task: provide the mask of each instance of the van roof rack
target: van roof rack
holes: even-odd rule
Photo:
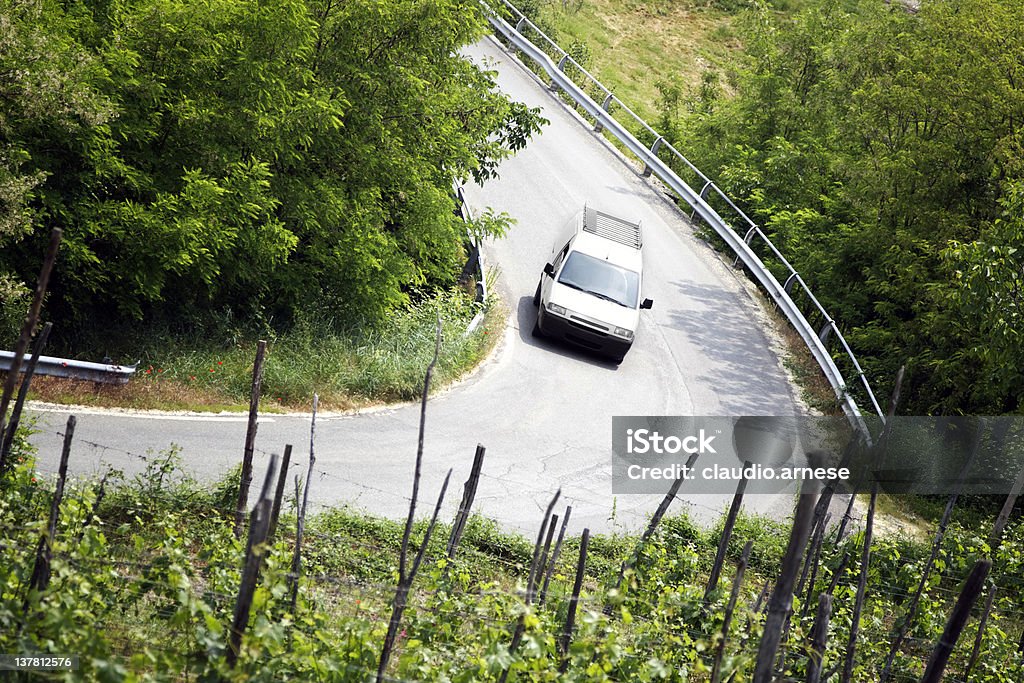
[[[640,249],[642,245],[641,223],[632,223],[603,212],[588,206],[584,209],[583,231],[608,239],[633,248]]]

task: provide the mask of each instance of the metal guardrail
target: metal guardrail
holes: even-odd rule
[[[127,366],[74,360],[45,356],[39,356],[34,373],[38,375],[44,375],[114,384],[125,384],[134,373],[138,364]],[[0,371],[9,371],[16,355],[12,351],[0,351]],[[22,372],[30,361],[31,355],[24,354],[21,366]]]
[[[719,235],[736,255],[735,265],[741,261],[784,314],[809,349],[835,393],[837,400],[853,425],[870,439],[870,434],[855,398],[825,344],[833,336],[838,340],[851,363],[874,410],[884,422],[885,416],[878,403],[863,370],[835,322],[806,285],[803,279],[755,223],[709,178],[558,45],[507,0],[499,0],[517,22],[514,27],[486,3],[482,2],[490,25],[516,48],[539,65],[552,79],[550,88],[562,90],[595,121],[595,131],[606,129],[644,164],[643,176],[655,175],[692,208],[691,218],[699,217]],[[750,246],[756,236],[788,271],[784,284],[780,282]],[[790,294],[797,285],[826,323],[816,331]],[[692,172],[704,185],[698,193],[658,156],[663,151],[668,153]],[[712,192],[745,225],[743,238],[707,201]],[[629,116],[637,126],[654,140],[650,146],[643,143],[613,115],[613,107]],[[564,72],[568,63],[591,88],[603,95],[600,105],[583,88]],[[521,32],[527,28],[545,42],[558,57],[557,64],[547,53],[524,36]]]

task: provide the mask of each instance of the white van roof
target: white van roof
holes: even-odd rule
[[[642,235],[640,222],[633,223],[600,211],[592,207],[586,206],[583,215],[582,230],[639,250],[642,246]]]
[[[641,250],[642,242],[641,227],[639,223],[632,223],[590,207],[585,207],[577,227],[577,234],[574,244],[574,249],[586,254],[605,260],[637,272],[642,272],[642,257]]]

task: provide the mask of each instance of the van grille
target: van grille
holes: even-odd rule
[[[570,324],[582,329],[595,333],[606,334],[608,330],[606,326],[572,315],[570,318]]]

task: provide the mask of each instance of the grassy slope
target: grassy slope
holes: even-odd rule
[[[547,5],[542,15],[546,23],[555,29],[554,39],[566,48],[575,41],[581,41],[588,46],[590,53],[589,70],[624,102],[652,124],[658,119],[658,83],[674,84],[689,90],[698,84],[704,70],[724,70],[742,46],[733,30],[737,15],[695,2],[675,2],[668,0],[585,0],[579,9],[564,8],[560,2]]]

